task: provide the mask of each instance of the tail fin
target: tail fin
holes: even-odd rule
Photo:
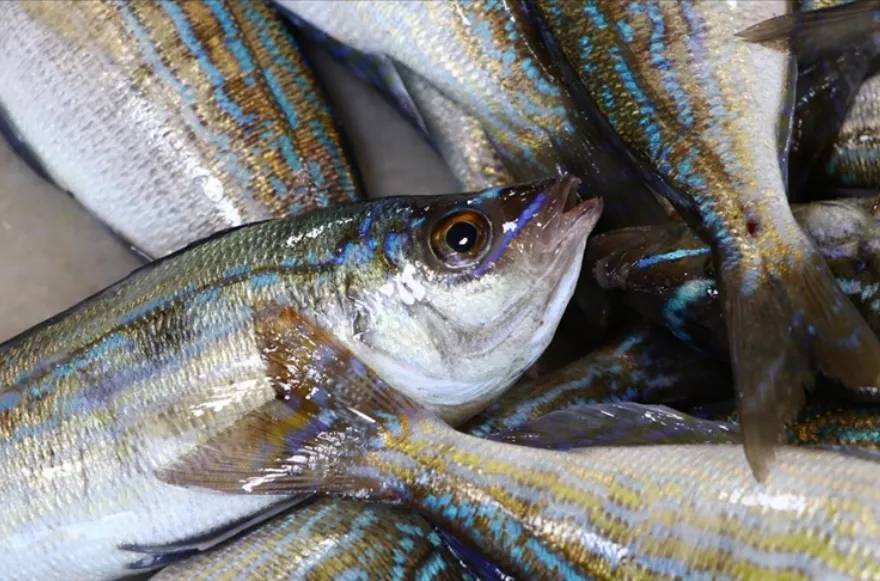
[[[742,433],[747,456],[756,476],[763,479],[774,456],[773,448],[784,434],[784,424],[794,419],[804,400],[803,388],[813,380],[813,367],[857,392],[866,386],[880,386],[880,343],[857,311],[836,285],[827,266],[817,253],[811,251],[802,261],[768,273],[770,281],[751,292],[745,292],[744,278],[728,272],[722,272],[729,341],[737,391]]]
[[[367,454],[383,447],[383,438],[388,435],[400,436],[414,420],[438,421],[420,406],[386,384],[334,338],[289,307],[273,308],[260,311],[256,317],[256,337],[276,398],[240,420],[218,436],[199,446],[162,472],[159,477],[172,484],[202,487],[230,493],[290,494],[319,492],[367,497],[377,500],[399,500],[393,477],[380,474],[362,463]]]

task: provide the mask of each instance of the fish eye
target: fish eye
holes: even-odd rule
[[[468,209],[451,213],[439,220],[434,226],[431,232],[430,247],[435,256],[448,267],[455,268],[465,267],[477,261],[488,248],[491,236],[491,227],[487,218],[481,213],[472,209]]]

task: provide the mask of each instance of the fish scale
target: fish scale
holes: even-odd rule
[[[229,544],[165,569],[155,576],[155,580],[188,579],[233,579],[272,578],[333,579],[340,578],[375,578],[380,572],[394,579],[464,579],[471,578],[442,544],[441,539],[426,521],[417,515],[397,509],[386,509],[352,501],[321,499],[304,508],[277,518]]]
[[[283,395],[275,390],[256,341],[257,320],[273,316],[275,304],[297,309],[341,338],[387,377],[453,421],[460,421],[505,389],[534,361],[549,342],[575,285],[587,232],[597,220],[601,205],[593,200],[565,209],[577,180],[562,180],[448,196],[386,198],[247,226],[213,238],[146,267],[68,311],[0,346],[0,458],[6,468],[0,478],[8,506],[0,525],[0,575],[5,578],[116,577],[133,568],[151,568],[190,548],[195,539],[214,539],[236,523],[260,515],[288,497],[236,498],[169,485],[157,473],[190,449],[217,436]],[[462,212],[486,214],[487,244],[480,261],[451,269],[434,254],[433,227]],[[461,342],[458,325],[476,325],[470,342]],[[303,405],[316,415],[327,402],[316,397]],[[308,429],[320,429],[320,421],[302,425]]]
[[[673,187],[663,192],[689,224],[711,243],[718,276],[746,448],[757,477],[768,472],[775,444],[781,440],[784,422],[794,417],[804,401],[804,389],[819,371],[853,388],[880,383],[880,341],[836,284],[824,260],[798,226],[789,208],[779,158],[788,140],[793,81],[788,53],[747,41],[738,34],[763,21],[785,14],[790,5],[783,1],[748,2],[587,0],[580,2],[529,0],[587,91],[625,143],[653,168],[655,176]]]
[[[0,13],[0,105],[13,126],[53,178],[134,245],[151,256],[161,256],[224,228],[360,199],[360,188],[324,98],[293,37],[269,5],[241,0],[212,0],[203,2],[95,2],[3,3]],[[35,99],[35,94],[60,97]]]
[[[880,575],[880,493],[877,489],[878,463],[828,451],[780,448],[774,469],[764,482],[756,482],[739,446],[717,445],[598,447],[569,452],[548,451],[480,439],[455,431],[422,407],[385,384],[345,348],[289,310],[259,328],[257,335],[277,389],[287,393],[286,401],[265,409],[252,424],[241,424],[204,448],[194,450],[162,474],[175,484],[247,495],[307,491],[409,506],[517,576],[530,579],[726,577],[871,578]],[[314,415],[299,403],[323,390],[333,391],[333,403],[321,409],[323,430],[319,438],[303,434],[301,426]],[[294,351],[301,342],[323,345],[323,351]]]

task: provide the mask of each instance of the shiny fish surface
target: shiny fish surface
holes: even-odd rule
[[[467,190],[475,190],[515,181],[504,165],[503,160],[478,120],[466,112],[458,105],[446,97],[428,82],[417,75],[403,71],[402,75],[408,91],[420,113],[428,133],[455,176]]]
[[[463,430],[477,436],[495,435],[495,431],[506,430],[508,436],[512,431],[519,444],[535,445],[520,433],[524,424],[546,418],[546,414],[594,402],[634,399],[642,401],[675,401],[683,396],[689,402],[711,398],[717,391],[726,396],[725,388],[729,388],[729,379],[719,367],[696,356],[670,339],[664,332],[645,326],[635,329],[590,355],[545,378],[521,381],[487,409],[466,424]],[[286,575],[305,576],[313,561],[287,558],[289,537],[268,533],[248,535],[233,543],[229,551],[212,550],[167,569],[170,578],[188,578],[216,570],[242,572],[251,569],[253,559],[243,559],[241,567],[230,565],[230,554],[260,555],[261,570],[282,570]],[[384,520],[395,516],[384,509],[362,505],[345,505],[340,509],[352,519],[369,521],[360,531],[368,538],[389,534]],[[320,545],[330,547],[326,560],[322,555],[320,563],[335,563],[335,558],[354,559],[361,551],[357,544],[350,545],[344,540]],[[303,525],[297,510],[287,517],[279,517],[259,527],[258,531],[287,531]],[[734,441],[716,423],[709,432],[688,441]],[[573,431],[584,445],[584,427],[573,427]],[[372,573],[379,576],[385,570],[384,562],[373,566]],[[410,515],[413,525],[423,519]],[[312,536],[305,536],[307,542],[319,542]],[[382,514],[381,520],[375,522],[373,514]],[[597,432],[608,427],[606,422]],[[310,527],[307,535],[314,535]]]
[[[491,435],[492,440],[531,447],[558,450],[603,446],[641,446],[648,445],[736,443],[740,441],[738,429],[734,424],[702,419],[688,415],[663,405],[647,405],[629,402],[613,402],[576,406],[549,413],[519,427]]]
[[[791,66],[787,53],[745,41],[736,34],[762,21],[784,14],[789,5],[786,1],[738,2],[697,1],[531,0],[584,85],[618,134],[674,188],[669,201],[711,243],[716,260],[746,447],[757,475],[765,474],[785,419],[793,418],[803,401],[802,386],[813,378],[812,361],[823,372],[853,387],[880,384],[880,342],[835,284],[831,274],[790,213],[778,156],[788,135],[787,120],[792,107]]]
[[[0,455],[5,459],[0,481],[7,505],[0,526],[0,570],[21,578],[115,577],[142,562],[144,556],[129,548],[180,544],[261,512],[280,498],[235,498],[169,486],[157,478],[155,472],[276,397],[254,337],[256,321],[267,317],[265,303],[288,305],[325,327],[395,385],[420,386],[409,392],[453,422],[470,416],[512,383],[544,350],[572,293],[587,235],[602,207],[597,201],[574,201],[575,180],[565,180],[451,196],[384,199],[241,228],[149,266],[71,310],[0,347]],[[465,253],[448,246],[446,230],[463,222],[477,224],[477,243]]]
[[[459,563],[443,544],[439,536],[424,519],[414,513],[351,501],[320,499],[306,507],[283,515],[220,547],[164,569],[151,579],[158,581],[181,579],[228,580],[237,579],[304,579],[309,580],[391,578],[452,580],[470,578]]]
[[[136,247],[152,257],[162,256],[217,231],[242,224],[356,200],[362,195],[326,102],[293,37],[270,5],[244,0],[209,0],[181,2],[0,2],[0,108],[51,177]]]
[[[588,404],[619,401],[634,401],[646,403],[688,404],[726,397],[730,384],[729,375],[723,367],[678,343],[663,330],[648,325],[640,325],[616,337],[585,357],[543,377],[521,381],[485,410],[468,422],[463,430],[473,435],[484,437],[493,433],[517,429],[525,423],[538,419],[546,414]]]
[[[682,223],[664,226],[625,229],[605,234],[592,240],[588,253],[596,279],[603,288],[622,290],[628,303],[652,321],[662,324],[681,340],[698,349],[726,354],[726,333],[719,303],[719,294],[709,248]],[[880,222],[878,218],[878,197],[821,201],[792,207],[795,216],[833,272],[841,289],[849,298],[875,332],[880,332]]]
[[[455,431],[414,402],[388,387],[346,349],[289,310],[257,331],[263,355],[284,398],[266,405],[257,416],[190,454],[162,474],[168,482],[241,494],[316,491],[383,502],[402,502],[487,555],[515,575],[528,579],[710,576],[764,577],[788,574],[798,577],[872,577],[880,575],[880,495],[876,485],[880,464],[829,452],[781,447],[773,470],[762,484],[754,478],[739,446],[709,445],[592,448],[575,453],[533,449],[476,438]],[[309,438],[301,428],[317,419],[301,402],[325,388],[333,391],[333,403],[321,418],[322,436]],[[310,342],[321,349],[295,350],[295,346]]]
[[[513,2],[455,0],[446,2],[368,1],[349,2],[276,0],[277,4],[334,39],[360,51],[389,58],[403,70],[409,69],[479,122],[502,157],[508,171],[517,180],[531,180],[554,174],[562,167],[583,179],[591,195],[603,196],[608,207],[604,219],[653,224],[665,217],[645,184],[636,177],[629,158],[616,137],[594,110],[576,103],[523,6]]]

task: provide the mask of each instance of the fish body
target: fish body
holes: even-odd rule
[[[491,435],[492,440],[514,444],[554,450],[567,450],[603,446],[639,446],[650,445],[739,443],[738,427],[729,423],[696,418],[662,405],[647,405],[629,402],[614,402],[576,406],[549,413],[519,427]]]
[[[254,334],[266,303],[287,305],[334,332],[395,384],[419,386],[410,393],[455,422],[471,415],[515,380],[544,350],[573,290],[586,233],[598,217],[599,203],[572,204],[574,181],[564,181],[493,190],[468,195],[386,199],[243,227],[143,268],[124,281],[0,347],[0,453],[4,467],[0,482],[8,506],[0,527],[0,572],[11,578],[114,577],[143,562],[135,548],[182,544],[263,511],[284,497],[231,499],[221,495],[173,487],[158,479],[155,472],[276,398]],[[461,240],[446,234],[453,229],[474,234],[474,244],[459,252]]]
[[[808,577],[872,577],[880,574],[880,494],[876,486],[878,464],[828,452],[788,448],[780,449],[774,470],[763,484],[755,480],[739,446],[709,445],[592,448],[573,453],[534,449],[476,438],[456,431],[401,394],[389,388],[350,353],[293,313],[286,313],[283,325],[272,320],[260,333],[267,362],[276,372],[275,381],[288,397],[266,408],[251,424],[239,426],[223,438],[188,456],[162,474],[165,479],[180,486],[201,487],[241,494],[314,491],[382,502],[404,503],[487,555],[512,574],[528,579],[713,576],[764,577],[785,573]],[[334,402],[323,419],[321,438],[303,437],[302,424],[314,417],[300,402],[324,388],[332,390]],[[306,357],[286,346],[305,342],[331,347]],[[303,371],[319,369],[318,378],[310,379]]]
[[[453,174],[467,190],[475,190],[515,181],[505,166],[504,161],[477,118],[472,116],[421,77],[405,69],[401,74],[406,84],[407,90],[419,112],[429,136],[444,158]]]
[[[351,501],[320,499],[305,507],[279,517],[220,547],[164,569],[152,578],[158,581],[178,579],[293,579],[386,578],[465,579],[469,576],[443,543],[440,537],[423,518],[414,513]]]
[[[789,209],[778,153],[785,148],[792,101],[790,62],[787,53],[746,41],[736,35],[758,22],[784,14],[789,6],[785,1],[746,3],[589,0],[582,2],[536,0],[529,4],[537,9],[590,95],[622,139],[672,187],[664,192],[684,218],[711,243],[720,286],[746,447],[757,475],[766,474],[773,444],[781,437],[783,420],[792,418],[803,401],[803,385],[813,379],[812,359],[822,372],[854,387],[880,384],[880,342],[839,289],[820,256],[800,230]]]
[[[549,413],[591,404],[627,401],[684,406],[726,397],[730,383],[727,370],[678,343],[663,330],[647,324],[641,324],[623,332],[586,356],[542,377],[522,380],[465,425],[464,431],[479,437],[520,428],[525,423],[536,420]]]
[[[671,224],[666,226],[624,229],[602,235],[591,241],[588,260],[599,283],[603,288],[622,290],[628,303],[649,319],[663,325],[679,339],[697,349],[725,356],[727,339],[715,270],[709,249],[685,224]],[[839,285],[875,332],[880,332],[880,274],[877,250],[880,243],[880,224],[877,219],[877,197],[833,200],[793,206],[793,213],[829,266]]]
[[[562,168],[582,178],[592,195],[602,196],[608,205],[605,219],[637,221],[666,219],[653,195],[637,177],[629,156],[594,110],[576,103],[528,14],[519,3],[495,2],[427,2],[381,1],[345,2],[276,0],[276,4],[337,41],[362,52],[390,59],[401,72],[403,79],[415,74],[479,122],[498,152],[508,172],[517,180],[536,179],[555,174]]]
[[[325,99],[292,36],[270,5],[244,0],[211,0],[190,2],[4,2],[0,8],[0,108],[49,175],[132,244],[151,257],[162,256],[217,231],[255,221],[297,214],[310,209],[354,201],[362,194]]]

